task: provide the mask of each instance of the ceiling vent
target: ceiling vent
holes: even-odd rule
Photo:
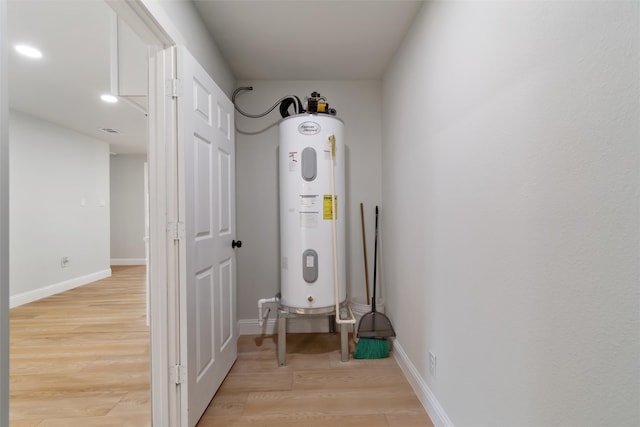
[[[109,128],[100,128],[100,130],[106,133],[113,134],[118,134],[121,133],[116,130]]]

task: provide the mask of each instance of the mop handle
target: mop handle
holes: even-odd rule
[[[374,257],[373,280],[373,286],[372,307],[372,312],[376,312],[376,290],[377,268],[377,256],[378,234],[378,207],[376,204],[375,213],[375,229],[374,252]]]

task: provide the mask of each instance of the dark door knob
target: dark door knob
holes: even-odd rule
[[[239,240],[233,240],[232,243],[232,248],[234,248],[238,247],[238,248],[242,247],[242,242]]]

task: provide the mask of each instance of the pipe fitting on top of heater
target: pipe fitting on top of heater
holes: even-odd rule
[[[311,114],[322,113],[331,115],[336,116],[336,109],[330,108],[326,98],[322,96],[318,92],[314,91],[309,97],[305,97],[304,107],[306,112]]]
[[[330,146],[330,167],[331,171],[330,175],[331,195],[331,209],[333,260],[334,291],[335,297],[335,311],[336,313],[335,320],[337,324],[355,324],[356,320],[348,304],[346,304],[346,313],[340,313],[339,290],[339,270],[337,248],[337,232],[336,227],[337,213],[335,204],[336,200],[335,188],[334,165],[336,140],[335,135],[330,135],[328,139]],[[348,318],[342,320],[342,314],[348,315]]]
[[[245,112],[237,105],[236,100],[237,95],[243,91],[253,91],[253,86],[243,86],[237,88],[232,95],[232,102],[236,110],[245,117],[254,118],[260,118],[265,116],[279,106],[279,111],[283,119],[291,115],[290,109],[292,108],[295,115],[304,113],[313,114],[318,114],[318,113],[336,116],[337,112],[334,108],[330,108],[326,98],[314,90],[309,97],[305,97],[304,105],[296,95],[288,95],[284,96],[278,100],[267,110],[258,114],[253,114]]]

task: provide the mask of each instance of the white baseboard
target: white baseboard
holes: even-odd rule
[[[261,334],[270,335],[275,334],[277,329],[275,319],[268,319],[261,328],[257,319],[242,319],[238,321],[238,327],[239,335],[263,335]]]
[[[92,282],[106,278],[111,276],[111,268],[61,282],[53,284],[12,296],[10,296],[10,308],[13,308],[22,305],[75,288],[85,285]]]
[[[394,339],[393,346],[393,353],[397,362],[432,421],[435,427],[454,427],[453,423],[449,418],[431,390],[428,387],[420,375],[414,364],[410,360],[398,341]]]
[[[146,265],[146,259],[144,258],[112,258],[110,264],[116,266],[138,265]]]
[[[287,329],[287,333],[325,333],[329,331],[329,322],[328,317],[312,317],[310,318],[292,318],[288,319]],[[277,333],[277,323],[276,319],[272,317],[265,321],[262,327],[260,327],[257,319],[242,319],[238,321],[239,335],[259,335],[264,334],[269,335]]]

